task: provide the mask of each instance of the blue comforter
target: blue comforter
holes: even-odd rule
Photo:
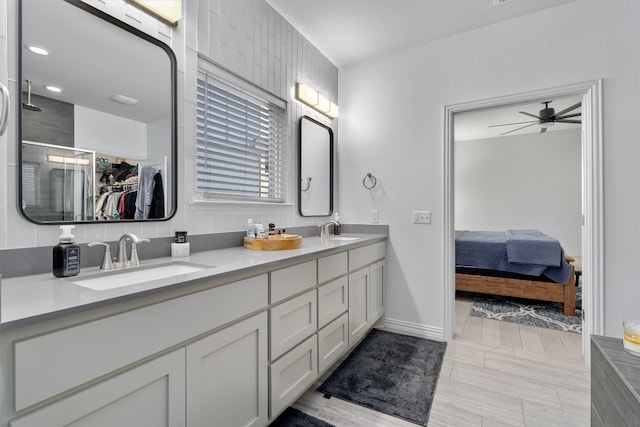
[[[499,232],[491,231],[456,231],[456,266],[462,267],[488,269],[535,276],[544,276],[557,283],[566,283],[571,273],[571,266],[565,261],[564,252],[559,242],[555,239],[536,230],[508,230]]]

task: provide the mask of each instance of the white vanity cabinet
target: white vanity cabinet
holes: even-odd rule
[[[196,426],[203,427],[215,425],[257,427],[266,425],[268,418],[268,405],[267,338],[267,313],[263,312],[224,329],[186,346],[186,378],[187,426]]]
[[[222,425],[266,425],[267,419],[268,385],[267,330],[268,277],[265,274],[219,286],[49,333],[18,341],[14,346],[15,410],[23,412],[11,425],[78,425],[180,425],[199,426]],[[33,412],[28,407],[47,400],[54,401]],[[252,317],[237,321],[253,313]]]
[[[349,338],[348,327],[348,297],[349,293],[348,270],[348,251],[318,259],[318,275],[320,284],[318,288],[318,368],[320,375],[338,360],[348,349]]]
[[[349,251],[349,345],[352,346],[358,342],[384,313],[384,268],[385,242],[380,242],[375,244],[359,248]]]
[[[275,271],[270,273],[270,293],[272,305],[269,310],[270,328],[270,392],[271,400],[269,416],[274,418],[311,385],[317,376],[317,343],[315,334],[317,330],[317,261],[313,260]]]
[[[12,421],[10,427],[75,426],[135,426],[139,427],[172,426],[185,426],[185,407],[184,403],[185,389],[184,364],[185,360],[184,349],[179,349],[81,391]]]
[[[328,256],[303,256],[299,262],[288,261],[277,269],[263,268],[250,278],[245,272],[209,279],[172,290],[163,290],[146,298],[127,300],[49,322],[44,321],[11,330],[0,338],[0,352],[8,361],[0,367],[0,392],[11,398],[0,401],[0,427],[120,425],[151,426],[163,425],[196,427],[213,426],[266,426],[306,391],[321,375],[357,344],[384,312],[384,241],[352,249],[332,250]]]
[[[384,314],[385,299],[384,292],[385,262],[385,260],[381,260],[374,263],[369,266],[370,297],[368,309],[370,313],[370,327]]]

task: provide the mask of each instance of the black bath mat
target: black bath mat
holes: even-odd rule
[[[331,424],[311,416],[301,411],[291,407],[289,407],[268,426],[273,427],[336,427]]]
[[[411,422],[426,426],[447,343],[388,332],[374,329],[318,389],[322,393],[361,405],[379,412],[405,419]]]

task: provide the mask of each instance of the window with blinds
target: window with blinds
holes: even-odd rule
[[[200,69],[197,80],[197,159],[196,163],[197,187],[208,198],[230,198],[248,201],[275,202],[284,202],[284,150],[286,130],[286,109],[228,83],[206,71]]]

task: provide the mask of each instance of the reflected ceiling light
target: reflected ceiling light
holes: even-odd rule
[[[58,93],[62,92],[62,89],[58,87],[50,85],[45,85],[44,87],[48,90],[52,92]]]
[[[118,94],[111,97],[112,100],[119,103],[127,105],[133,105],[138,103],[139,102],[137,99],[123,95]]]
[[[339,110],[337,105],[333,103],[328,99],[320,94],[319,91],[315,90],[308,86],[302,83],[297,83],[296,88],[296,99],[318,111],[330,118],[333,119],[337,118]]]
[[[91,160],[87,159],[79,158],[62,156],[58,155],[48,154],[47,157],[48,161],[54,163],[72,164],[83,165],[89,165]]]
[[[49,53],[47,50],[41,47],[37,46],[30,46],[32,45],[26,47],[32,52],[39,55],[48,55]]]

